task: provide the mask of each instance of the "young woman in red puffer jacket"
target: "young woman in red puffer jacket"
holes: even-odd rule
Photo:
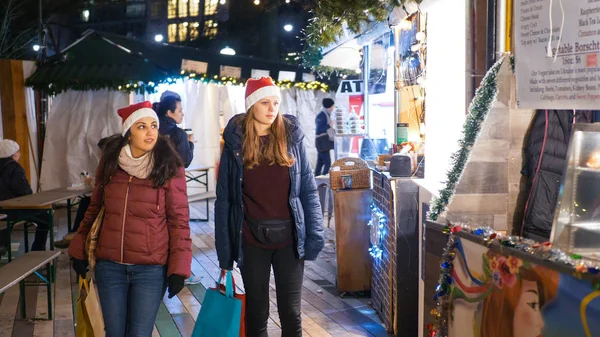
[[[141,336],[151,336],[160,303],[168,287],[170,299],[183,289],[185,279],[189,277],[192,254],[189,224],[189,211],[184,170],[182,161],[167,139],[158,135],[159,121],[149,102],[144,102],[118,110],[119,115],[123,118],[122,134],[111,138],[106,145],[101,162],[98,168],[90,205],[78,230],[69,247],[69,253],[73,260],[73,267],[79,275],[85,276],[87,269],[85,240],[104,202],[105,214],[97,243],[95,277],[104,318],[107,337]]]

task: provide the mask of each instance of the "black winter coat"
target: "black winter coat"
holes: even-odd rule
[[[0,159],[0,201],[14,198],[26,195],[32,194],[32,190],[28,181],[27,180],[25,171],[21,165],[10,157]]]
[[[193,159],[194,147],[194,143],[188,141],[188,137],[185,131],[177,126],[174,120],[169,117],[165,116],[160,118],[160,123],[159,130],[160,134],[169,136],[176,150],[179,154],[184,163],[184,167],[188,168],[191,163]]]
[[[543,242],[549,239],[552,227],[559,189],[565,168],[567,151],[571,134],[571,129],[573,122],[580,123],[592,123],[591,112],[576,112],[574,117],[573,110],[537,110],[529,130],[528,142],[525,148],[524,167],[521,173],[527,177],[528,197],[525,207],[523,222],[519,229],[519,235]]]
[[[242,196],[243,164],[242,153],[243,135],[242,126],[247,114],[239,114],[231,118],[225,129],[223,135],[225,142],[220,161],[216,191],[215,214],[215,237],[216,247],[220,268],[225,269],[231,269],[235,260],[240,267],[243,263],[242,244],[242,225],[244,214]],[[295,225],[296,251],[297,259],[315,260],[324,246],[323,223],[322,213],[314,177],[303,143],[304,135],[300,128],[296,117],[284,114],[288,135],[288,151],[296,159],[290,170],[290,188],[289,203]]]

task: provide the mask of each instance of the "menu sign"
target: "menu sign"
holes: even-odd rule
[[[562,0],[562,5],[560,0],[516,0],[515,5],[515,60],[517,83],[517,103],[520,108],[543,109],[597,109],[600,104],[600,69],[597,56],[600,51],[600,0]]]

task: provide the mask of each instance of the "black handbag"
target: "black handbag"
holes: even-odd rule
[[[292,220],[256,220],[245,217],[247,224],[256,240],[261,244],[266,245],[271,245],[282,244],[291,241],[293,236],[292,231]]]
[[[318,135],[317,134],[315,144],[317,151],[322,152],[324,152],[329,151],[334,149],[334,141],[330,139],[328,133],[323,133]]]

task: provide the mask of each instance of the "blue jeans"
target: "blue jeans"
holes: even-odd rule
[[[325,151],[323,152],[317,152],[318,158],[317,157],[317,162],[315,170],[315,176],[323,175],[327,175],[328,174],[330,169],[331,163],[330,151]]]
[[[167,287],[166,266],[156,265],[124,265],[105,260],[98,260],[95,271],[97,288],[105,325],[106,337],[151,337],[159,307]]]

